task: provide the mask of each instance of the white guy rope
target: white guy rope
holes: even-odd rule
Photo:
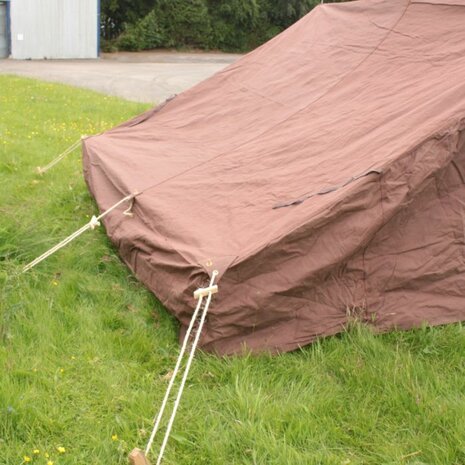
[[[169,384],[166,391],[159,411],[154,421],[154,426],[150,437],[145,450],[146,457],[150,451],[157,432],[172,389],[175,380],[179,371],[184,354],[187,347],[194,324],[197,319],[198,314],[202,304],[203,296],[198,299],[198,302],[185,335],[182,345],[174,370],[170,379]]]
[[[37,167],[37,171],[39,174],[43,174],[46,172],[62,160],[69,154],[73,152],[81,143],[81,140],[88,136],[83,136],[69,147],[44,167]]]
[[[95,214],[88,223],[69,236],[59,243],[44,253],[28,264],[23,268],[22,273],[26,272],[41,262],[60,249],[64,247],[76,238],[89,229],[93,230],[100,225],[99,221],[116,208],[123,203],[128,201],[133,200],[137,193],[126,196],[111,207],[96,217]]]
[[[213,290],[215,278],[217,277],[218,271],[214,269],[211,279],[207,299],[204,307],[196,334],[190,351],[189,356],[183,375],[176,399],[173,408],[172,412],[165,434],[159,453],[156,465],[160,465],[162,461],[164,452],[166,447],[179,405],[190,369],[201,334],[214,290]],[[202,293],[199,298],[200,303],[203,298]]]

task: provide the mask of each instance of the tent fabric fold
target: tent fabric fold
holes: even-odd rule
[[[193,312],[192,291],[208,282],[213,270],[219,270],[219,291],[210,310],[200,342],[203,349],[226,355],[246,350],[279,352],[292,350],[341,331],[355,318],[381,331],[465,321],[465,78],[465,0],[361,0],[352,2],[320,5],[283,33],[200,84],[157,107],[105,133],[83,140],[84,178],[101,211],[127,195],[138,191],[130,218],[117,209],[104,219],[106,231],[127,265],[181,323],[181,337]]]

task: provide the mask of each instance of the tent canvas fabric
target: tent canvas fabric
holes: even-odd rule
[[[200,343],[203,349],[223,354],[251,351],[289,351],[310,343],[317,338],[338,333],[354,318],[382,331],[465,321],[465,0],[364,0],[319,6],[287,30],[202,83],[155,108],[111,130],[83,141],[84,177],[101,211],[127,195],[136,192],[132,218],[121,214],[125,205],[105,217],[106,232],[127,265],[180,321],[182,335],[194,310],[193,290],[207,283],[213,269],[219,270],[219,292],[215,296]]]

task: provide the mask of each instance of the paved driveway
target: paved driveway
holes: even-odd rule
[[[203,80],[238,59],[240,55],[231,54],[209,53],[146,52],[135,53],[126,53],[104,54],[101,59],[95,60],[36,60],[32,61],[6,60],[0,60],[0,73],[7,74],[13,74],[69,84],[80,87],[84,87],[108,94],[118,96],[130,100],[155,103],[163,101],[171,95],[179,93],[184,90]]]

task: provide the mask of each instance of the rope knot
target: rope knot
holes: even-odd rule
[[[95,230],[94,229],[100,226],[100,223],[95,215],[93,215],[89,223],[89,226],[91,230]]]

